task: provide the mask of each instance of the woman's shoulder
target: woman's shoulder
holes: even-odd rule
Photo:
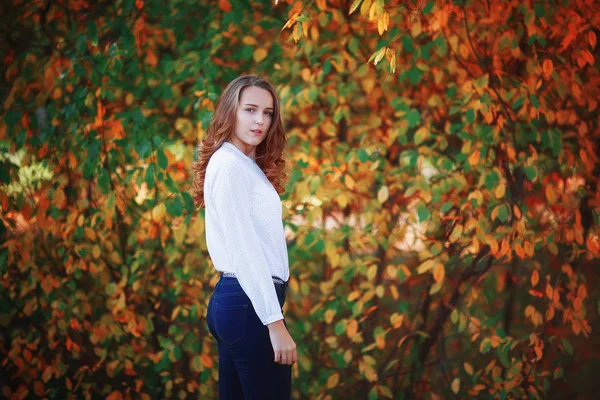
[[[239,174],[246,166],[243,160],[237,155],[225,146],[221,145],[212,155],[209,160],[207,167],[207,174],[228,173],[235,173]]]

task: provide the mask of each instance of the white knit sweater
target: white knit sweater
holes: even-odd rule
[[[271,276],[276,276],[286,281],[290,278],[287,249],[282,220],[282,207],[279,195],[256,163],[230,142],[224,142],[222,146],[212,155],[207,166],[204,185],[206,240],[209,253],[215,267],[218,271],[234,273],[244,291],[249,298],[258,316],[265,326],[283,318]]]

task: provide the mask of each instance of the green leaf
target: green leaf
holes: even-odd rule
[[[365,162],[370,158],[368,153],[363,149],[361,147],[358,152],[358,157],[360,161],[364,163]]]
[[[191,194],[185,191],[181,191],[181,195],[183,199],[184,206],[186,211],[191,214],[195,211],[195,204],[193,198]]]
[[[179,196],[177,196],[172,199],[171,200],[166,202],[166,208],[168,213],[172,216],[176,217],[181,216],[183,212],[183,208],[181,200]]]
[[[534,10],[536,18],[540,19],[541,18],[545,17],[545,7],[544,2],[538,1],[534,3]]]
[[[114,294],[115,293],[117,288],[116,283],[112,282],[108,284],[105,289],[106,294],[110,296]]]
[[[99,171],[98,176],[98,183],[103,193],[108,193],[110,190],[110,178],[107,169],[102,167]]]
[[[164,171],[168,166],[168,159],[164,153],[165,152],[161,149],[158,149],[156,153],[157,157],[157,161],[159,168],[163,169]]]
[[[340,335],[344,333],[346,329],[346,324],[347,326],[346,320],[341,320],[335,325],[334,330],[334,331],[336,335]]]
[[[498,212],[498,219],[499,217],[500,221],[505,222],[508,220],[509,213],[509,209],[507,205],[503,204],[499,207]]]
[[[473,123],[475,118],[475,113],[473,109],[468,109],[465,115],[467,123]]]
[[[571,345],[567,340],[563,338],[562,341],[562,343],[566,352],[570,355],[574,354],[573,353],[573,349]]]
[[[510,362],[508,356],[507,349],[502,346],[498,346],[497,348],[497,352],[499,356],[499,358],[501,362],[505,368],[509,368],[510,366]]]
[[[98,32],[96,24],[94,20],[88,19],[87,24],[86,22],[88,39],[89,39],[93,46],[97,46],[98,44]]]
[[[425,15],[431,13],[435,4],[435,1],[431,0],[426,3],[427,4],[423,7],[422,14]]]
[[[538,97],[535,95],[529,95],[530,101],[534,108],[538,109],[540,105],[540,103]]]
[[[491,190],[495,188],[499,181],[499,179],[498,175],[496,171],[491,171],[491,172],[487,174],[486,173],[484,186],[489,190]]]
[[[135,149],[138,154],[140,158],[144,159],[150,156],[151,151],[151,147],[149,141],[144,139],[145,140],[138,141],[135,146]]]
[[[526,176],[530,181],[534,181],[537,176],[537,170],[535,166],[527,166],[525,167],[524,168],[524,172]]]
[[[430,217],[430,212],[427,207],[426,203],[420,202],[417,207],[417,211],[419,222],[422,222],[426,220]]]
[[[419,111],[418,110],[413,108],[407,113],[406,118],[410,127],[413,127],[417,125],[421,120],[421,116]]]
[[[515,101],[512,106],[512,109],[516,111],[517,110],[521,108],[523,104],[525,99],[524,97],[521,97]]]
[[[449,211],[453,206],[454,205],[453,202],[449,201],[447,201],[440,207],[440,211],[443,213],[445,213]]]
[[[404,35],[403,33],[401,40],[404,51],[411,53],[414,51],[414,47],[412,38],[406,32]]]
[[[155,165],[152,161],[146,170],[145,181],[147,184],[149,189],[153,189],[155,186]]]

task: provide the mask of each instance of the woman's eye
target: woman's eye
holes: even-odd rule
[[[248,108],[249,109],[245,109],[247,110],[245,111],[252,112],[255,110],[253,109]]]
[[[271,112],[266,112],[267,115],[271,116],[274,114]]]

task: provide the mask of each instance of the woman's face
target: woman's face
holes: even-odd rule
[[[237,118],[234,134],[231,141],[235,145],[247,155],[252,156],[256,148],[266,137],[272,122],[274,110],[273,99],[269,91],[255,86],[249,86],[242,90],[240,101],[238,105],[236,114]]]

